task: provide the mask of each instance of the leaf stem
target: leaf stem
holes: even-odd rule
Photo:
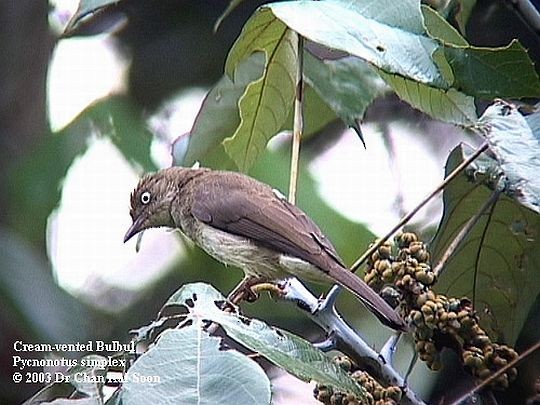
[[[303,117],[303,101],[304,93],[303,89],[304,85],[303,76],[303,37],[297,33],[297,62],[296,79],[293,126],[293,133],[291,157],[290,177],[288,199],[291,204],[295,204],[296,200],[296,195],[298,175],[299,160],[300,144],[304,126]]]
[[[501,190],[497,189],[492,194],[489,199],[484,202],[484,203],[475,215],[469,219],[465,225],[452,241],[436,265],[433,269],[434,275],[438,278],[447,262],[457,249],[457,248],[478,222],[484,213],[494,205],[500,196]]]
[[[448,183],[454,179],[458,175],[473,161],[483,152],[488,149],[488,143],[484,142],[470,157],[465,160],[448,175],[440,185],[439,185],[414,208],[401,219],[395,226],[364,253],[361,257],[357,259],[351,267],[351,271],[355,271],[387,240],[404,225],[422,208],[435,196],[446,187]]]

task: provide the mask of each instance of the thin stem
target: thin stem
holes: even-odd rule
[[[297,44],[297,57],[296,84],[294,108],[293,134],[291,158],[290,178],[288,199],[290,203],[295,204],[296,196],[299,161],[300,143],[304,127],[303,116],[303,49],[303,37],[297,34],[298,41]]]
[[[482,206],[474,216],[469,219],[465,225],[456,236],[450,244],[433,270],[434,275],[438,278],[442,272],[443,269],[449,259],[455,252],[457,248],[474,227],[485,212],[496,202],[500,195],[501,190],[495,190],[490,197]]]
[[[473,161],[483,152],[488,149],[488,143],[484,142],[470,157],[465,160],[449,174],[441,184],[418,204],[418,205],[407,214],[386,234],[376,243],[367,250],[361,257],[357,259],[351,267],[352,272],[356,270],[387,240],[404,225],[422,208],[435,196],[446,187],[448,183],[456,177]]]

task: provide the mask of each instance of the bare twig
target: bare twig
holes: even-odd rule
[[[303,118],[303,67],[303,37],[297,34],[298,41],[297,44],[297,61],[295,97],[294,108],[293,135],[292,144],[290,178],[288,198],[290,203],[295,204],[296,196],[298,174],[300,143],[304,127]]]
[[[527,357],[540,348],[540,341],[535,344],[523,352],[516,358],[503,367],[486,379],[458,399],[454,401],[451,405],[457,405],[465,402],[466,399],[498,378],[502,374],[511,368],[515,367],[519,362]]]
[[[422,208],[435,196],[446,187],[446,185],[456,177],[473,161],[483,152],[488,148],[488,143],[484,142],[470,157],[465,160],[449,174],[439,186],[426,197],[413,209],[407,214],[386,234],[365,252],[361,257],[357,259],[351,267],[351,271],[355,271],[387,240],[404,225]]]
[[[470,218],[460,231],[452,241],[444,253],[439,261],[433,269],[434,275],[438,278],[450,257],[453,255],[458,247],[464,239],[470,232],[482,216],[499,198],[501,190],[495,190],[490,197],[482,206],[474,216]]]

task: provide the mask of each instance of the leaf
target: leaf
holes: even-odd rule
[[[210,91],[206,97],[196,118],[189,136],[189,144],[184,158],[173,153],[175,165],[191,166],[197,161],[201,162],[204,166],[218,168],[211,157],[216,153],[224,152],[222,144],[224,139],[233,135],[240,123],[239,107],[238,103],[248,84],[260,78],[264,70],[265,60],[263,52],[255,52],[236,66],[233,76],[224,75]]]
[[[353,2],[345,0],[324,0],[316,2],[308,1],[282,2],[269,5],[274,14],[291,28],[315,43],[359,57],[374,65],[385,79],[396,91],[401,98],[437,119],[469,126],[475,119],[473,97],[533,97],[540,95],[540,83],[531,60],[522,46],[515,42],[503,48],[483,48],[470,46],[447,22],[430,9],[424,8],[421,13],[420,2],[411,0],[400,2],[367,0],[362,2]],[[438,103],[436,107],[430,107],[431,102]],[[428,32],[424,26],[424,17]]]
[[[360,3],[333,0],[311,1],[301,0],[302,1],[272,3],[268,6],[277,17],[295,31],[312,41],[330,48],[344,51],[351,55],[359,57],[388,73],[395,73],[422,83],[428,83],[438,87],[446,85],[437,67],[432,58],[432,54],[438,48],[438,43],[426,35],[420,10],[420,3],[413,0],[400,1],[380,0],[365,1]]]
[[[304,124],[304,129],[302,135],[302,140],[305,141],[315,134],[326,127],[330,123],[337,120],[338,118],[334,112],[321,98],[315,90],[311,86],[304,82],[304,100],[303,110]],[[294,109],[291,109],[288,117],[280,132],[284,131],[288,131],[292,133],[293,127]],[[256,170],[254,165],[252,170]]]
[[[444,51],[445,56],[452,68],[455,78],[454,87],[467,94],[488,99],[499,97],[511,98],[532,97],[540,97],[540,80],[534,69],[534,65],[523,46],[514,39],[508,46],[497,48],[486,48],[470,46],[466,48],[461,47],[445,46]]]
[[[528,120],[521,114],[515,106],[502,101],[499,101],[488,107],[480,119],[479,124],[488,128],[486,136],[491,151],[495,154],[507,180],[507,186],[514,197],[524,205],[540,214],[540,179],[538,175],[540,171],[540,128],[536,127],[536,134],[528,124],[540,118],[539,110],[529,116]]]
[[[220,338],[208,335],[202,328],[202,324],[195,324],[179,329],[170,329],[163,332],[156,344],[140,357],[127,372],[121,395],[122,403],[131,404],[167,403],[198,404],[269,404],[271,396],[270,383],[267,376],[258,364],[236,351],[224,349]],[[144,377],[147,382],[140,382]]]
[[[379,95],[383,92],[382,84],[376,72],[366,63],[360,59],[351,56],[335,60],[320,60],[306,52],[304,56],[304,70],[305,80],[345,123],[351,127],[357,126],[363,116],[366,109],[373,101]]]
[[[421,8],[422,13],[427,32],[431,37],[440,41],[443,43],[460,46],[468,46],[468,43],[462,35],[438,13],[429,6],[422,5]]]
[[[540,290],[540,244],[538,236],[540,232],[540,220],[538,215],[502,193],[492,211],[484,213],[476,225],[447,263],[441,277],[436,286],[438,291],[456,297],[469,296],[474,302],[475,308],[480,317],[482,327],[499,341],[514,343]],[[457,234],[468,220],[477,213],[482,204],[490,197],[493,192],[490,182],[500,171],[496,161],[483,154],[469,169],[451,182],[445,190],[443,195],[444,209],[443,216],[437,233],[432,243],[432,262],[437,263]],[[446,167],[447,175],[470,154],[470,149],[463,145],[455,148],[450,155]]]
[[[453,89],[446,90],[425,85],[403,77],[389,74],[379,71],[381,76],[393,89],[400,98],[408,103],[415,108],[429,115],[435,119],[445,122],[468,127],[476,124],[477,120],[476,109],[473,97],[468,96]]]
[[[63,37],[67,37],[77,35],[91,35],[103,32],[109,30],[125,19],[124,13],[118,5],[123,2],[119,0],[80,0],[79,5],[77,10],[68,23],[62,35]]]
[[[304,381],[314,380],[320,383],[330,385],[337,389],[349,391],[364,396],[363,390],[352,378],[322,352],[307,341],[286,331],[272,327],[263,322],[256,319],[249,319],[234,313],[222,312],[217,304],[226,301],[224,297],[211,286],[201,283],[185,285],[169,298],[165,306],[184,306],[189,312],[187,317],[197,324],[207,321],[216,322],[226,331],[227,335],[248,348],[262,355],[275,364]]]
[[[249,84],[239,103],[240,115],[240,125],[232,136],[225,139],[223,143],[226,151],[241,171],[247,171],[253,164],[264,150],[268,140],[276,134],[285,122],[293,102],[294,96],[297,35],[290,30],[267,9],[263,8],[257,11],[245,25],[239,37],[233,46],[228,56],[225,71],[231,78],[240,61],[250,56],[253,52],[260,51],[264,52],[266,61],[264,73],[261,78]]]

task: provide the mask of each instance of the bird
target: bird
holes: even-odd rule
[[[288,202],[282,194],[268,185],[242,173],[204,168],[188,168],[173,166],[142,176],[130,197],[130,214],[132,222],[124,237],[124,243],[145,229],[160,227],[177,228],[188,238],[214,258],[227,265],[233,265],[243,270],[246,278],[276,282],[293,276],[303,280],[319,283],[337,283],[351,292],[385,325],[396,330],[405,330],[405,323],[394,309],[359,277],[348,269],[329,240],[314,222],[298,207]]]

